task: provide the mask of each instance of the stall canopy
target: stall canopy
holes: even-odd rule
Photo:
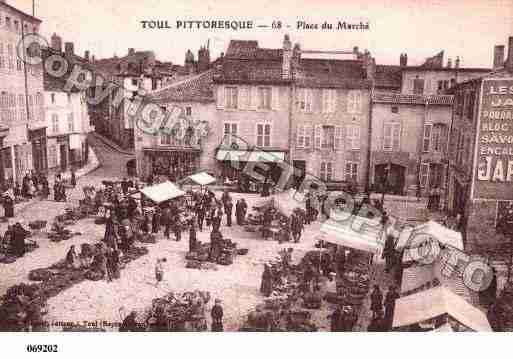
[[[447,314],[462,324],[474,331],[492,331],[486,315],[481,311],[456,294],[445,288],[440,286],[397,299],[395,306],[393,322],[393,327],[402,327],[423,322],[444,314]]]
[[[252,162],[280,162],[284,161],[285,157],[285,153],[276,151],[272,152],[259,151],[227,150],[219,149],[216,155],[216,159],[220,161],[229,161]]]
[[[411,247],[411,245],[417,246],[421,244],[420,241],[412,241],[415,234],[423,234],[428,235],[436,239],[440,244],[453,247],[463,251],[463,242],[461,233],[450,229],[434,221],[429,221],[418,226],[404,229],[400,234],[399,239],[396,245],[396,249],[401,250],[405,248]]]
[[[380,253],[383,247],[383,243],[380,235],[382,228],[378,220],[374,220],[358,216],[351,215],[349,218],[343,221],[328,220],[323,223],[321,227],[321,232],[325,234],[326,241],[335,244],[373,253]]]
[[[217,179],[205,172],[200,172],[186,177],[186,181],[188,182],[192,182],[199,185],[208,185],[214,183]]]
[[[151,200],[156,203],[161,203],[181,196],[185,195],[185,192],[181,190],[173,183],[168,181],[162,183],[144,188],[140,190],[141,193]]]

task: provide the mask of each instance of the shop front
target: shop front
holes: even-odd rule
[[[409,153],[405,152],[373,152],[373,161],[374,165],[373,169],[374,173],[373,180],[373,188],[379,192],[382,192],[400,195],[404,194],[406,186],[406,179],[409,161]]]
[[[145,167],[144,176],[146,177],[151,174],[154,176],[163,176],[174,182],[184,178],[197,172],[199,169],[200,150],[191,148],[173,149],[143,148]]]
[[[221,174],[224,182],[236,184],[241,191],[246,192],[256,192],[261,191],[263,185],[266,184],[270,185],[278,183],[284,170],[280,163],[285,163],[285,151],[249,151],[222,149],[217,149],[216,158],[221,168]]]
[[[47,156],[46,130],[46,127],[36,129],[28,131],[28,139],[31,143],[32,149],[32,161],[33,169],[37,172],[43,172],[48,169]]]

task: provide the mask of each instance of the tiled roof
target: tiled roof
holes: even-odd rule
[[[410,94],[388,93],[378,93],[373,93],[372,100],[373,102],[378,103],[406,104],[419,105],[429,104],[436,105],[446,105],[450,106],[453,102],[453,96],[449,95],[418,95]]]
[[[111,75],[122,76],[139,76],[144,72],[146,73],[156,65],[155,54],[151,51],[137,51],[130,55],[119,58],[116,57],[96,60],[95,65],[101,71]]]
[[[22,16],[26,17],[26,18],[35,22],[40,23],[42,22],[42,20],[20,10],[4,1],[0,1],[0,6],[3,6],[17,13]]]
[[[385,89],[395,89],[399,90],[401,88],[402,78],[402,66],[386,65],[377,65],[375,73],[375,87]]]
[[[366,71],[361,61],[357,60],[307,59],[301,59],[295,76],[295,80],[298,86],[303,87],[350,88],[359,88],[363,87],[370,88],[372,82],[366,78]]]
[[[159,103],[180,102],[214,102],[213,85],[213,69],[200,74],[184,80],[176,82],[166,87],[150,93],[147,97],[153,102]]]
[[[79,65],[81,68],[90,70],[94,72],[95,70],[93,65],[83,58],[79,56],[75,55],[69,56],[65,56],[65,53],[61,53],[50,48],[47,48],[42,50],[42,55],[44,59],[52,55],[60,55],[65,58],[68,63],[68,69],[67,74],[60,77],[55,77],[49,74],[48,71],[43,71],[43,83],[45,91],[62,92],[66,84],[66,81],[71,73],[74,65]],[[74,85],[70,92],[80,92]]]
[[[216,73],[214,78],[216,82],[233,83],[287,83],[291,82],[282,78],[282,49],[270,49],[258,48],[258,41],[253,41],[231,40],[226,54],[216,67]]]

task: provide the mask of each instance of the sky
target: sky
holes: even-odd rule
[[[378,64],[398,64],[400,53],[408,53],[408,65],[419,65],[427,58],[445,49],[445,59],[460,57],[462,67],[492,67],[493,46],[500,44],[507,45],[508,37],[513,35],[513,0],[352,0],[263,0],[257,1],[195,0],[35,0],[35,16],[43,20],[41,34],[49,38],[55,31],[66,41],[75,42],[75,52],[82,55],[87,49],[98,58],[126,55],[129,47],[138,50],[153,50],[159,60],[183,64],[185,53],[189,48],[196,54],[200,46],[210,41],[211,59],[215,58],[226,49],[231,39],[258,40],[260,47],[277,48],[282,46],[283,36],[288,33],[293,43],[298,42],[302,49],[317,50],[349,50],[357,45],[361,50],[368,49]],[[271,25],[273,20],[291,26],[283,29],[258,28],[247,30],[217,30],[143,29],[140,21],[167,20],[173,27],[177,20],[223,20],[252,21],[256,24]],[[369,22],[369,31],[297,29],[297,21],[321,24],[325,22],[337,24],[339,20],[350,23]],[[8,3],[28,13],[32,12],[32,0],[7,0]]]

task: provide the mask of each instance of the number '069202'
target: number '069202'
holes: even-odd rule
[[[27,352],[39,353],[43,353],[48,352],[46,353],[58,352],[58,345],[43,345],[39,344],[35,345],[29,343],[26,347]]]

